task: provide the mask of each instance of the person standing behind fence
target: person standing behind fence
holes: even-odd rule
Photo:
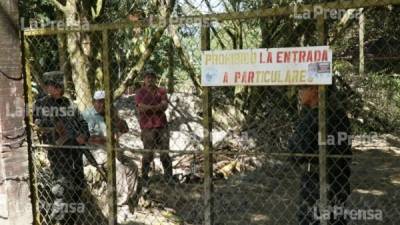
[[[33,116],[36,124],[41,134],[41,139],[44,144],[55,145],[55,148],[48,148],[47,154],[53,177],[51,188],[51,193],[46,193],[52,195],[54,200],[50,205],[49,212],[52,223],[65,225],[74,224],[78,221],[78,213],[84,213],[85,205],[81,202],[81,193],[85,186],[85,181],[83,167],[82,150],[78,149],[62,148],[57,148],[57,146],[77,146],[85,144],[89,136],[88,126],[78,110],[68,98],[64,97],[63,73],[59,71],[44,73],[46,90],[48,95],[38,100],[35,104]]]
[[[156,86],[156,73],[152,70],[148,70],[144,72],[144,83],[142,87],[136,91],[135,100],[137,109],[139,113],[139,122],[141,130],[141,138],[145,149],[148,150],[157,149],[166,151],[169,147],[169,133],[167,124],[167,120],[165,112],[168,106],[167,92],[166,89]],[[167,181],[172,181],[172,177],[173,173],[172,168],[172,161],[167,152],[162,152],[160,156],[164,171],[164,176]],[[144,153],[142,159],[142,178],[144,182],[148,182],[148,174],[150,169],[150,165],[154,157],[154,153]]]
[[[318,154],[319,144],[318,125],[318,86],[304,86],[299,88],[299,98],[303,108],[301,112],[301,117],[297,123],[293,135],[289,138],[288,147],[289,151],[296,153]],[[301,180],[300,195],[299,197],[300,203],[297,214],[299,225],[316,225],[320,224],[321,213],[318,209],[319,197],[319,168],[318,157],[300,157],[293,157],[293,161],[298,165],[303,166],[303,174]],[[351,133],[349,120],[336,97],[336,92],[333,86],[329,86],[327,90],[327,137],[330,141],[326,143],[328,154],[347,156],[351,155],[351,144],[349,140]],[[349,176],[351,172],[350,170],[351,158],[328,158],[327,163],[328,202],[331,209],[345,206],[345,202],[350,192]],[[334,225],[345,225],[347,222],[343,215],[336,215],[329,213],[329,224]]]

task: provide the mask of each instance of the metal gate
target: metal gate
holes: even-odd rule
[[[26,93],[29,116],[29,155],[30,181],[35,224],[145,224],[310,224],[314,221],[327,224],[385,224],[399,224],[398,211],[400,176],[398,129],[400,110],[399,56],[394,54],[399,49],[398,34],[391,39],[383,33],[386,23],[380,26],[379,12],[393,19],[399,11],[400,1],[353,0],[311,4],[295,4],[230,14],[215,14],[196,16],[172,17],[166,22],[162,20],[146,20],[101,24],[88,24],[68,29],[48,28],[25,29],[23,33]],[[199,84],[199,65],[201,50],[287,47],[300,46],[319,46],[329,44],[334,51],[334,85],[314,88],[291,86],[202,88]],[[150,68],[158,74],[158,86],[166,86],[168,124],[165,130],[148,138],[141,128],[140,93],[132,94],[131,90],[137,90],[149,74]],[[317,102],[311,109],[302,105],[298,98],[298,92],[316,94]],[[156,152],[147,180],[141,175],[143,157],[149,157]],[[155,46],[164,34],[159,28],[168,28],[171,45]],[[171,159],[174,175],[166,179],[161,175],[167,173],[167,156]],[[142,40],[139,33],[148,28],[156,40]],[[102,144],[91,144],[87,141],[90,136],[100,136]],[[219,32],[230,26],[238,30],[236,34]],[[56,100],[47,96],[60,89],[64,90]],[[96,105],[99,100],[105,101],[102,113],[97,112]],[[130,130],[124,133],[118,125],[125,121]],[[150,140],[154,147],[146,150],[146,140]],[[144,51],[136,43],[141,41],[147,44]],[[335,15],[354,18],[337,20]],[[161,144],[165,133],[168,145]],[[260,23],[259,31],[250,29]],[[358,59],[350,58],[357,51]],[[175,64],[178,59],[182,60],[182,65]],[[359,34],[347,34],[356,30]],[[353,35],[357,40],[345,36]],[[175,68],[185,68],[176,72]]]

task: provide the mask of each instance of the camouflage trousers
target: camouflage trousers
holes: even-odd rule
[[[79,219],[79,215],[84,213],[85,205],[81,200],[81,195],[85,185],[85,181],[83,167],[82,153],[80,150],[72,149],[50,149],[48,153],[48,158],[50,162],[50,166],[53,176],[53,180],[51,188],[51,192],[53,196],[53,201],[50,208],[50,219],[52,224],[69,225],[80,224]]]
[[[320,223],[321,214],[319,210],[319,198],[320,194],[319,183],[319,170],[312,170],[312,171],[304,173],[301,179],[299,206],[297,214],[298,220],[300,225],[319,225]],[[347,221],[344,216],[334,214],[330,213],[334,207],[345,207],[345,202],[350,193],[350,186],[349,182],[350,170],[349,166],[345,166],[341,169],[336,171],[336,168],[331,168],[332,170],[328,172],[328,206],[331,211],[328,210],[329,214],[328,225],[346,225]]]

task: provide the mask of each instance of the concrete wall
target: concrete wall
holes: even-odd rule
[[[32,219],[29,195],[27,149],[25,146],[20,146],[24,138],[23,108],[24,110],[23,91],[23,80],[15,80],[7,78],[4,74],[11,77],[16,78],[21,77],[21,55],[19,33],[17,0],[0,0],[0,70],[5,73],[0,75],[0,176],[0,225],[23,225],[32,224]]]

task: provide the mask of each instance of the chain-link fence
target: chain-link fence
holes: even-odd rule
[[[400,174],[398,129],[400,97],[399,66],[399,29],[396,22],[400,10],[398,1],[341,1],[312,5],[293,5],[276,7],[263,2],[265,9],[246,13],[223,14],[175,17],[168,24],[154,18],[129,22],[95,24],[73,29],[42,28],[24,30],[24,57],[31,132],[29,155],[32,198],[36,224],[117,224],[180,224],[399,224],[398,211]],[[201,87],[199,78],[201,50],[216,50],[327,45],[333,49],[334,83],[327,86],[267,86]],[[105,21],[112,20],[119,15],[110,14]]]

